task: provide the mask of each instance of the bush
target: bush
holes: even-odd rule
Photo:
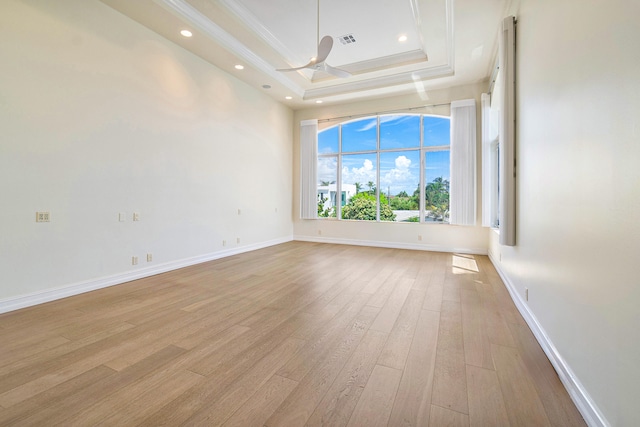
[[[403,197],[398,196],[390,198],[390,205],[393,210],[418,210],[419,208],[418,198],[408,197]]]
[[[376,203],[375,196],[365,193],[359,193],[352,197],[352,198],[348,204],[342,208],[342,219],[365,220],[376,220]],[[380,219],[383,221],[394,221],[396,217],[391,208],[388,204],[382,202],[383,195],[381,196]]]

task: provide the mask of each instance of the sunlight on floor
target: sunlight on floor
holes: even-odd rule
[[[454,254],[452,257],[452,270],[453,274],[466,274],[477,273],[479,272],[477,264],[473,256],[472,255]]]

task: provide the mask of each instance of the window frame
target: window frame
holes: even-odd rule
[[[326,153],[317,152],[316,162],[321,158],[336,158],[337,171],[336,194],[342,194],[343,181],[342,176],[342,157],[346,155],[366,155],[375,154],[376,160],[376,191],[375,195],[376,201],[376,219],[371,221],[352,219],[342,219],[342,203],[334,203],[335,217],[318,217],[318,219],[346,221],[358,221],[382,223],[405,223],[409,221],[380,221],[380,170],[380,155],[384,153],[419,152],[420,162],[420,174],[419,187],[420,191],[419,206],[419,221],[414,223],[427,224],[450,224],[447,222],[425,221],[426,211],[425,207],[426,171],[426,152],[432,152],[451,151],[451,141],[449,136],[449,145],[424,146],[424,119],[430,117],[448,120],[450,128],[451,116],[432,114],[407,114],[389,113],[360,117],[318,130],[318,134],[338,126],[338,152]],[[381,118],[390,116],[419,116],[419,146],[413,147],[390,148],[380,149],[381,137],[380,132]],[[342,152],[342,126],[359,121],[368,120],[376,117],[376,150],[351,151],[347,152]],[[451,172],[449,171],[449,183],[451,179]]]
[[[502,91],[501,70],[497,68],[495,76],[495,82],[488,94],[482,94],[486,99],[483,109],[483,120],[482,124],[483,128],[483,150],[482,154],[483,172],[482,194],[483,214],[483,226],[488,227],[500,235],[500,183],[501,179],[500,172],[500,120],[501,110],[500,99],[502,96]]]

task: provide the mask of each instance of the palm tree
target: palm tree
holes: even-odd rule
[[[369,193],[372,194],[374,193],[373,189],[374,187],[374,183],[373,181],[369,181],[367,184],[367,185],[369,188]]]
[[[436,219],[443,220],[446,213],[449,209],[449,181],[441,177],[437,177],[431,182],[426,185],[425,192],[425,208],[430,211],[431,215]]]
[[[362,184],[358,182],[356,182],[354,183],[356,190],[356,194],[358,194],[360,192],[362,188]]]

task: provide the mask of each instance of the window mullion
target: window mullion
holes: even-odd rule
[[[426,152],[445,151],[450,150],[450,146],[444,145],[440,146],[435,146],[423,147],[423,150]]]
[[[380,223],[380,212],[381,208],[380,197],[380,117],[378,114],[377,118],[376,137],[377,141],[376,142],[376,221]]]
[[[425,185],[426,151],[424,145],[424,117],[422,114],[420,117],[420,148],[421,146],[420,155],[420,172],[419,195],[419,222],[424,224],[425,220],[425,214],[426,210],[425,205]]]
[[[342,191],[342,130],[342,125],[338,125],[338,145],[337,168],[336,196],[336,208],[335,206],[336,214],[336,220],[342,220],[342,213],[341,215],[342,207],[341,199]]]
[[[385,149],[377,150],[382,153],[391,152],[396,153],[394,152],[399,152],[414,151],[417,149],[419,149],[419,147],[408,147],[403,148],[397,148]],[[373,153],[373,151],[370,152]]]

